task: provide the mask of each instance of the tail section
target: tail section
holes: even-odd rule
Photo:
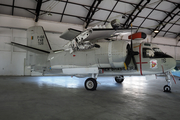
[[[28,37],[27,41],[27,45],[30,47],[36,48],[39,49],[46,51],[50,51],[51,49],[51,47],[48,40],[46,35],[42,26],[34,26],[29,28],[28,27],[27,34],[27,39]]]
[[[51,49],[51,47],[48,40],[43,28],[44,27],[38,26],[34,26],[29,28],[28,27],[27,34],[27,46],[38,50],[42,50],[39,52],[43,52],[43,54],[39,54],[39,53],[28,50],[27,54],[26,55],[26,64],[27,66],[31,66],[31,70],[32,69],[36,71],[41,71],[47,69],[49,66],[48,55],[50,53]]]
[[[28,28],[27,33],[27,45],[23,45],[18,43],[13,42],[9,43],[9,44],[19,48],[27,50],[26,57],[26,66],[31,66],[31,70],[32,69],[36,71],[42,71],[47,69],[48,67],[49,69],[50,64],[48,60],[48,56],[51,50],[51,47],[48,40],[43,28],[44,27],[38,26],[35,26]]]

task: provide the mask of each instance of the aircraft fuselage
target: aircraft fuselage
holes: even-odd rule
[[[131,62],[127,70],[124,69],[124,62],[126,58],[127,54],[127,50],[126,48],[128,44],[126,41],[114,41],[110,42],[102,42],[96,43],[102,47],[98,48],[94,48],[89,50],[83,51],[77,51],[71,54],[71,53],[64,51],[58,53],[54,53],[49,55],[48,60],[50,61],[51,69],[55,69],[76,68],[98,68],[99,70],[99,74],[104,75],[121,75],[119,74],[126,75],[143,75],[152,74],[163,73],[170,70],[174,68],[175,64],[175,59],[170,56],[166,54],[161,51],[154,51],[156,48],[156,50],[160,50],[156,45],[148,43],[135,43],[133,46],[133,50],[139,52],[139,54],[135,56],[137,66],[138,70],[135,70],[132,61]]]

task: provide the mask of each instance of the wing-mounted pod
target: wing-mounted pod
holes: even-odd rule
[[[137,51],[133,51],[133,44],[132,40],[140,40],[145,39],[147,35],[146,34],[142,32],[137,32],[139,33],[135,33],[127,37],[129,38],[127,39],[131,39],[131,47],[128,43],[127,48],[127,52],[128,50],[127,56],[124,63],[125,69],[127,70],[129,64],[130,64],[132,58],[132,60],[134,65],[136,70],[137,70],[137,66],[136,61],[134,57],[134,55],[138,55],[140,53]]]

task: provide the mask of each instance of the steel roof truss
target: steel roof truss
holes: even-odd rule
[[[163,38],[167,33],[174,25],[174,24],[180,20],[180,18],[174,22],[175,23],[171,25],[168,30],[164,33]]]
[[[145,17],[147,18],[144,18],[144,19],[138,27],[138,29],[136,31],[137,33],[139,29],[145,21],[151,14],[157,7],[161,4],[162,0],[152,9],[154,10],[150,10],[152,11]],[[160,23],[159,22],[159,21],[156,20],[156,22]]]
[[[12,15],[14,15],[14,8],[15,0],[13,0],[12,7]]]
[[[40,11],[42,3],[42,0],[38,0],[37,3],[36,9],[36,13],[35,22],[38,22]]]
[[[131,24],[142,10],[150,1],[151,0],[147,0],[145,4],[141,6],[143,7],[140,8],[140,6],[143,2],[145,0],[141,0],[137,6],[135,8],[132,13],[131,13],[126,21],[123,26],[127,28],[129,28],[129,27]],[[134,17],[132,19],[132,16],[135,12],[137,9],[138,11]],[[131,18],[131,22],[130,20]],[[129,23],[129,21],[130,21],[130,22]]]
[[[180,8],[180,4],[179,5],[176,5],[176,7],[160,23],[154,30],[154,31],[157,30],[159,26],[160,29],[159,29],[159,32],[158,33],[155,33],[155,35],[152,37],[155,38],[158,34],[167,25],[167,23],[169,23],[174,17],[180,13],[180,11],[177,12],[176,14],[173,15],[172,17],[170,17],[170,14],[172,14],[175,10]],[[170,17],[170,19],[164,24],[164,22],[166,19]],[[161,25],[163,26],[161,27]],[[161,28],[160,27],[161,27]]]
[[[91,20],[97,9],[97,8],[101,2],[103,0],[94,0],[94,1],[90,9],[90,11],[89,11],[87,16],[86,17],[85,22],[86,20],[86,24],[85,28],[87,28],[89,24],[91,21]],[[94,8],[93,10],[94,5],[96,7]],[[98,3],[96,3],[96,2],[97,2]],[[96,6],[95,5],[96,4]]]
[[[118,0],[113,7],[105,21],[104,24],[105,25],[110,16],[114,9],[117,5],[119,1],[120,0]]]
[[[67,0],[64,7],[63,12],[61,16],[60,22],[62,22],[63,17],[65,10],[67,6],[68,0]]]

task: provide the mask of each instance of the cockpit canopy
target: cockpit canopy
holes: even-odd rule
[[[142,49],[143,53],[143,57],[146,58],[172,58],[172,57],[164,53],[160,50],[161,49],[156,46],[151,45],[153,44],[148,43],[144,43],[144,45]]]

